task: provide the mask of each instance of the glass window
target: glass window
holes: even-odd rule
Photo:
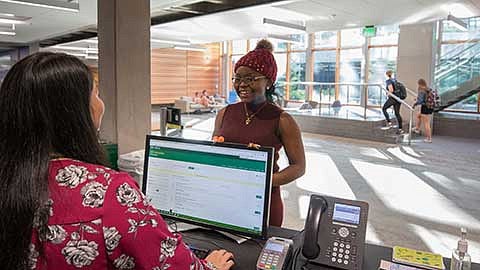
[[[305,90],[306,88],[304,84],[297,84],[300,82],[305,82],[306,57],[306,53],[303,52],[299,53],[290,53],[290,89],[289,100],[305,100],[306,95]]]
[[[274,52],[285,52],[287,51],[287,47],[288,43],[287,42],[281,41],[274,39],[269,39],[273,46]]]
[[[243,54],[247,53],[247,44],[246,40],[235,40],[233,41],[232,42],[232,54]]]
[[[302,50],[306,50],[306,49],[308,46],[308,34],[296,34],[289,36],[294,40],[298,42],[299,43],[291,43],[291,50],[295,50],[297,51]]]
[[[2,82],[7,73],[13,64],[13,61],[11,56],[10,53],[5,53],[7,54],[0,55],[0,82]]]
[[[314,38],[314,48],[336,48],[337,46],[337,31],[323,31],[321,32],[316,32]]]
[[[277,77],[275,91],[279,94],[284,98],[285,98],[285,91],[286,73],[287,61],[287,57],[286,53],[275,53],[274,55],[277,65]]]
[[[468,30],[466,31],[461,30],[453,26],[450,21],[444,20],[443,22],[443,26],[442,41],[463,40],[468,40],[478,38],[478,30],[480,29],[479,18],[470,18],[468,19],[461,19],[468,24],[467,25]]]
[[[396,63],[397,57],[398,47],[369,48],[370,57],[368,81],[370,83],[377,83],[384,87],[386,78],[385,73],[388,70],[396,71]],[[368,90],[368,105],[380,105],[384,103],[385,99],[385,95],[380,87],[375,87],[371,86]]]
[[[371,38],[370,41],[370,45],[398,45],[399,29],[398,25],[390,25],[388,26],[383,26],[377,27],[377,29],[376,36]]]
[[[323,83],[335,83],[336,59],[336,50],[326,50],[324,51],[315,51],[313,54],[314,59],[313,78],[314,82]],[[314,85],[311,100],[319,102],[331,104],[335,99],[335,85]]]
[[[365,38],[362,34],[362,30],[361,28],[358,28],[354,29],[350,29],[342,30],[341,33],[341,47],[354,47],[363,46],[365,42]]]
[[[465,111],[478,112],[479,108],[478,107],[478,94],[475,94],[464,100],[448,108],[448,110],[461,110]]]
[[[249,42],[249,47],[248,49],[249,51],[254,50],[258,42],[259,41],[263,38],[253,38],[255,39],[250,39]]]
[[[363,76],[363,68],[362,61],[364,60],[363,49],[359,48],[360,49],[353,49],[341,50],[340,59],[340,82],[351,83],[361,83]],[[360,86],[350,85],[340,86],[340,99],[341,103],[346,104],[360,104],[360,95],[361,91]]]

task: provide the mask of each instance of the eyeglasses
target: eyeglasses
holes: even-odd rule
[[[233,77],[232,80],[233,84],[239,85],[242,81],[246,84],[249,85],[251,84],[255,81],[262,78],[266,78],[266,76],[260,76],[252,77],[248,76],[250,77]]]

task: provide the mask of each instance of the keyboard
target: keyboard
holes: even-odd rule
[[[211,250],[207,249],[196,247],[192,245],[188,245],[189,249],[199,258],[201,259],[205,259],[210,253],[210,251]]]

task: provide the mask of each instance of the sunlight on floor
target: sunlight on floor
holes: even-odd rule
[[[407,146],[402,146],[402,149],[410,155],[418,158],[421,158],[421,155],[420,155],[414,151],[411,147]]]
[[[451,258],[452,250],[457,247],[457,242],[460,238],[460,228],[458,228],[458,234],[453,235],[449,233],[441,232],[437,230],[430,228],[426,228],[422,226],[413,224],[409,224],[409,226],[423,241],[434,253],[438,253],[445,257]],[[480,243],[475,241],[469,240],[469,233],[467,229],[468,252],[471,256],[473,262],[480,262]],[[411,248],[416,248],[414,247],[408,247]]]
[[[458,177],[458,178],[463,184],[476,189],[480,189],[480,180],[475,180],[462,177]],[[479,202],[480,204],[480,201]]]
[[[197,124],[193,125],[192,129],[208,132],[212,132],[214,130],[214,126],[215,118],[209,118],[209,119],[202,121]]]
[[[423,172],[423,174],[444,188],[447,189],[455,188],[456,185],[458,185],[458,183],[456,184],[455,182],[448,178],[440,174],[426,171],[427,172]]]
[[[341,174],[335,163],[328,155],[314,152],[306,152],[307,166],[308,169],[305,175],[296,181],[296,184],[298,188],[311,192],[325,194],[331,196],[349,199],[354,199],[356,198],[352,190]]]
[[[393,147],[395,148],[390,148],[386,150],[402,161],[406,163],[412,164],[415,165],[420,165],[425,166],[425,164],[421,161],[420,160],[402,152],[400,148],[401,147]]]
[[[305,220],[307,216],[308,212],[309,205],[310,201],[310,196],[304,195],[303,195],[298,198],[298,207],[300,218],[303,220]]]
[[[366,242],[379,245],[383,245],[384,244],[383,241],[381,241],[376,232],[374,228],[369,221],[368,223],[367,221],[366,241]]]
[[[476,219],[462,210],[447,198],[425,183],[415,175],[406,169],[374,164],[357,160],[351,160],[354,167],[363,177],[381,200],[389,207],[407,215],[414,216],[423,219],[434,221],[443,224],[449,224],[455,226],[461,225],[480,230],[480,222]]]
[[[360,154],[367,156],[381,159],[386,160],[390,160],[392,159],[377,149],[376,148],[364,147],[359,147],[360,149]]]

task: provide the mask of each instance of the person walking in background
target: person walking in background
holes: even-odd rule
[[[417,105],[421,105],[421,109],[419,114],[417,116],[417,121],[415,129],[413,131],[416,133],[420,133],[420,124],[423,123],[425,131],[425,138],[424,142],[431,143],[432,141],[432,134],[430,124],[430,116],[433,112],[435,103],[433,95],[433,90],[429,87],[424,79],[418,79],[418,92],[417,99],[413,106],[414,107]]]
[[[393,97],[390,95],[394,95],[395,89],[395,84],[396,80],[392,77],[393,73],[393,71],[392,70],[388,70],[385,75],[389,78],[386,81],[386,89],[388,90],[389,94],[388,98],[385,103],[382,109],[382,110],[387,122],[387,127],[391,129],[392,125],[389,114],[388,115],[387,109],[393,106],[395,114],[398,124],[398,129],[397,133],[401,134],[402,133],[404,132],[402,128],[402,119],[400,113],[400,111],[401,103],[398,101]]]

